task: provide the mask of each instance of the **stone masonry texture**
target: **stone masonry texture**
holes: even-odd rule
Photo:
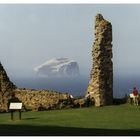
[[[7,111],[8,109],[8,105],[7,107],[8,101],[8,100],[14,92],[14,91],[16,88],[16,86],[12,83],[7,75],[7,74],[3,67],[1,63],[0,64],[0,112]]]
[[[93,44],[92,51],[92,56],[93,60],[91,73],[90,77],[91,77],[88,87],[87,92],[89,92],[94,99],[95,101],[95,106],[101,106],[108,105],[112,104],[113,100],[113,71],[112,52],[112,27],[111,23],[104,19],[102,15],[101,14],[97,14],[96,16],[95,23],[95,40]]]
[[[1,63],[0,64],[0,112],[8,112],[8,104],[9,98],[10,100],[13,94],[14,94],[16,98],[17,98],[22,102],[24,107],[28,109],[30,108],[32,110],[36,110],[38,109],[40,105],[44,108],[50,108],[48,107],[55,108],[59,105],[60,101],[67,100],[69,98],[69,94],[67,93],[62,93],[54,91],[46,90],[39,90],[22,88],[18,88],[12,83],[7,75],[7,74]]]

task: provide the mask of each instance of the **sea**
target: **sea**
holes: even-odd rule
[[[90,78],[85,76],[80,76],[82,77],[74,78],[69,78],[71,77],[63,78],[47,78],[39,77],[41,78],[36,77],[28,78],[16,78],[12,79],[12,80],[16,86],[22,88],[35,89],[44,89],[56,91],[66,93],[66,92],[71,94],[76,97],[77,96],[84,96],[87,89],[87,88]],[[137,87],[137,88],[140,92],[140,76],[119,76],[114,76],[113,79],[113,94],[114,98],[122,98],[127,95],[128,95],[132,92],[133,88],[133,87]]]

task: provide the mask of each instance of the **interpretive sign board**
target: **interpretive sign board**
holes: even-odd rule
[[[9,109],[12,109],[17,110],[22,109],[22,103],[10,103]]]
[[[15,110],[18,110],[19,112],[19,118],[21,121],[21,115],[22,103],[20,102],[11,102],[9,108],[9,109],[11,113],[11,120],[13,120],[13,114]]]

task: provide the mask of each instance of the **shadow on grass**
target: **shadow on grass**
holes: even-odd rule
[[[0,125],[0,136],[140,136],[140,129],[135,129],[137,130],[131,129],[126,130],[110,129],[105,129],[87,128],[80,128],[68,127],[50,126],[40,126],[22,125],[2,125],[4,124]]]
[[[25,118],[21,120],[32,120],[37,119],[39,118],[32,117],[30,118]]]

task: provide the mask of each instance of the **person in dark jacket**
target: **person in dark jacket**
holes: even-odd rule
[[[91,96],[89,92],[88,92],[86,96],[86,106],[89,107],[91,102]]]

